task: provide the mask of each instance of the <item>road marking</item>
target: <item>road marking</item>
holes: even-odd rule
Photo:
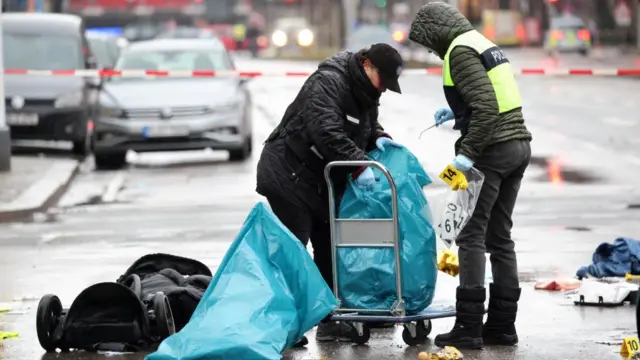
[[[124,173],[118,173],[107,185],[101,197],[102,203],[109,203],[115,201],[118,193],[123,187],[125,178]]]
[[[632,127],[636,125],[638,123],[635,121],[630,119],[626,119],[615,117],[607,117],[600,120],[604,123],[610,125],[622,127]]]

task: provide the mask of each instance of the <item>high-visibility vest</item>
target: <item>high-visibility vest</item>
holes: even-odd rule
[[[234,38],[237,40],[242,40],[245,38],[246,28],[243,24],[236,24],[235,26],[234,24],[233,30]]]
[[[486,71],[493,85],[499,107],[499,113],[505,113],[522,107],[522,102],[521,97],[510,62],[501,49],[477,31],[473,30],[456,37],[450,45],[444,58],[443,71],[443,82],[445,94],[450,107],[456,116],[456,128],[461,128],[467,125],[469,114],[464,113],[469,111],[459,92],[456,88],[450,72],[450,55],[453,49],[459,46],[463,46],[468,47],[474,50],[480,55]]]

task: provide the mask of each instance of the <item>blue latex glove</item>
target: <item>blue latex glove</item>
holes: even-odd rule
[[[434,115],[435,124],[438,126],[446,122],[454,119],[455,117],[451,109],[447,108],[442,108],[438,110],[437,110]]]
[[[384,152],[387,145],[397,147],[401,147],[401,145],[393,140],[389,138],[385,137],[378,137],[380,138],[376,139],[375,143],[378,149]]]
[[[468,171],[472,168],[474,163],[470,159],[463,155],[457,155],[452,163],[453,167],[464,172]]]
[[[370,187],[374,185],[376,180],[375,179],[374,173],[372,169],[368,167],[368,168],[361,173],[356,180],[356,185],[362,188],[365,188]]]

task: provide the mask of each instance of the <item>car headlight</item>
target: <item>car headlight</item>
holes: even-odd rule
[[[283,47],[287,44],[288,40],[287,35],[284,31],[280,30],[276,30],[272,35],[271,39],[274,45],[278,47]]]
[[[116,118],[121,117],[123,114],[123,110],[115,107],[101,106],[99,110],[100,116],[112,118]]]
[[[59,108],[63,108],[74,107],[81,106],[83,98],[83,93],[80,91],[76,92],[64,94],[60,96],[55,100],[54,107]]]
[[[298,34],[298,44],[303,47],[307,47],[311,45],[312,44],[314,40],[314,36],[313,32],[309,29],[302,29]]]

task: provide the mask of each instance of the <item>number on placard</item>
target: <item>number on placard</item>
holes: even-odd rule
[[[453,169],[449,168],[447,168],[441,175],[442,177],[450,181],[454,181],[453,180],[458,174]]]

